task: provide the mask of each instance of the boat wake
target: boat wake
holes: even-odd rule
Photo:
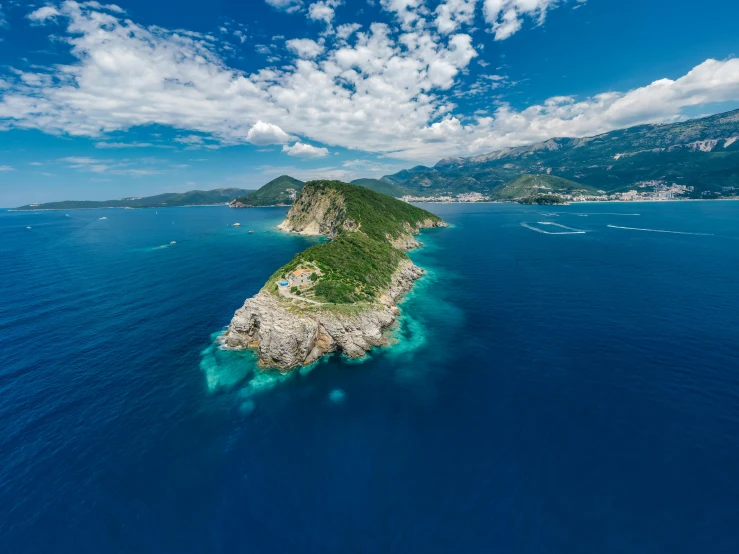
[[[592,212],[574,213],[574,212],[570,215],[587,216],[595,216],[599,215],[616,216],[642,216],[638,213],[630,213],[608,212]]]
[[[615,229],[648,232],[662,233],[683,235],[702,236],[715,236],[711,233],[687,232],[682,231],[664,230],[659,229],[639,228],[626,227],[622,226],[610,225],[610,223],[607,227]]]
[[[563,231],[549,231],[539,228],[527,223],[521,223],[522,226],[533,231],[544,234],[551,235],[585,234],[587,231],[570,227],[557,223],[546,221],[541,222],[537,222],[536,225],[544,225],[563,229]]]

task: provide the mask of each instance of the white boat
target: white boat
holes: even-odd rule
[[[27,226],[27,229],[32,229],[32,227],[31,226]]]
[[[175,245],[176,243],[176,241],[172,241],[171,240],[170,245]]]
[[[242,225],[239,223],[234,223],[233,226],[235,227],[239,227]]]
[[[103,216],[104,217],[100,217],[99,220],[107,220],[107,217]]]

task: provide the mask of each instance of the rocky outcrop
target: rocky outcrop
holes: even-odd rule
[[[306,190],[296,201],[278,228],[284,231],[313,236],[325,236],[333,239],[339,231],[361,231],[361,225],[346,216],[345,199],[335,190],[325,190],[318,194],[312,194],[310,190]],[[410,250],[421,245],[413,236],[419,234],[420,229],[438,227],[449,227],[443,220],[427,218],[413,226],[409,222],[405,224],[406,232],[396,237],[388,235],[387,239],[395,247],[404,251]]]
[[[400,312],[395,303],[412,288],[414,281],[422,275],[423,271],[408,260],[403,260],[394,274],[390,286],[375,304],[353,306],[349,309],[307,305],[299,300],[288,301],[264,290],[248,300],[235,314],[224,338],[225,344],[232,348],[251,348],[257,350],[261,366],[275,368],[285,372],[300,366],[307,365],[330,353],[340,352],[351,358],[362,357],[370,348],[389,344],[387,330],[393,325]]]
[[[387,240],[396,248],[403,251],[407,251],[419,247],[422,243],[417,240],[414,235],[418,235],[421,229],[424,229],[440,227],[448,227],[447,223],[441,220],[426,219],[414,227],[409,224],[405,224],[406,232],[396,237],[387,235]]]
[[[307,235],[317,236],[321,235],[332,239],[340,229],[346,227],[348,231],[356,227],[356,223],[346,219],[345,201],[343,197],[335,191],[330,190],[320,194],[312,194],[308,192],[301,194],[291,208],[283,222],[277,227],[282,230]]]

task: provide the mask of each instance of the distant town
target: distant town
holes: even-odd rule
[[[623,192],[616,192],[608,194],[604,191],[598,191],[602,194],[589,194],[556,192],[543,188],[536,193],[556,197],[565,202],[595,202],[612,201],[628,202],[641,201],[665,201],[676,200],[736,198],[739,193],[739,187],[728,186],[722,188],[722,193],[704,191],[698,196],[694,196],[694,187],[675,184],[670,184],[657,180],[636,183],[633,189]],[[428,202],[443,203],[507,202],[525,199],[501,199],[475,192],[452,195],[426,196],[404,195],[402,201],[413,203]]]

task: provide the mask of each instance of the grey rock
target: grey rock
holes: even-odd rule
[[[408,260],[403,260],[393,276],[392,283],[376,304],[354,306],[350,309],[339,309],[329,306],[307,306],[299,301],[288,301],[264,290],[248,300],[235,314],[224,338],[227,345],[232,348],[250,348],[256,350],[262,366],[286,372],[300,366],[307,365],[330,353],[340,352],[351,358],[363,357],[370,348],[389,344],[388,331],[401,313],[395,303],[412,288],[414,283],[424,272]]]

